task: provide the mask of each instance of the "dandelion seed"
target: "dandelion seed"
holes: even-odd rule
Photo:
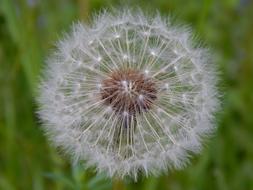
[[[102,85],[101,83],[98,83],[97,86],[98,89],[101,89]]]
[[[158,54],[156,52],[152,50],[151,52],[150,50],[150,54],[153,56],[156,56]]]
[[[165,83],[164,87],[165,89],[169,89],[169,84],[167,83]]]
[[[97,62],[101,62],[102,58],[103,57],[98,56],[100,57],[97,57]]]
[[[115,39],[119,39],[120,37],[120,35],[119,34],[115,34],[114,38],[115,36]]]
[[[144,70],[144,72],[147,76],[148,75],[150,71],[148,70]]]
[[[88,43],[88,45],[92,45],[93,44],[93,40],[90,40]]]
[[[129,59],[128,58],[128,56],[124,54],[123,56],[123,60]]]
[[[216,71],[214,66],[210,61],[208,53],[205,49],[193,47],[188,31],[174,26],[159,16],[153,17],[146,17],[141,13],[131,13],[131,11],[125,11],[114,14],[105,13],[96,19],[90,28],[81,24],[75,25],[72,31],[66,39],[60,42],[55,54],[50,59],[40,86],[39,107],[39,115],[44,124],[44,129],[55,146],[61,147],[76,161],[86,161],[86,166],[95,166],[98,171],[105,171],[108,175],[121,177],[130,176],[136,179],[140,171],[147,175],[160,173],[172,168],[179,169],[185,166],[191,153],[198,153],[201,148],[201,138],[212,132],[215,127],[213,123],[213,115],[218,106],[216,84]]]

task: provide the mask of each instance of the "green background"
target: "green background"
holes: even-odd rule
[[[183,0],[134,0],[130,1],[102,0],[0,0],[0,190],[7,190],[15,189],[26,190],[33,189],[38,190],[47,189],[87,189],[104,190],[108,189],[127,190],[153,190],[157,189],[188,190],[253,190],[253,2],[249,0],[193,0],[189,1]],[[215,60],[221,73],[219,88],[223,95],[222,102],[222,111],[217,114],[218,131],[207,143],[201,154],[193,157],[191,165],[181,171],[173,171],[158,177],[141,178],[137,183],[129,180],[125,181],[106,179],[103,174],[96,175],[93,169],[86,170],[78,166],[72,166],[67,158],[61,155],[59,151],[49,145],[40,127],[40,123],[35,113],[37,107],[34,100],[38,78],[46,56],[54,49],[54,44],[62,35],[62,31],[68,31],[72,23],[78,20],[89,22],[89,16],[102,8],[116,6],[125,6],[132,7],[139,6],[147,12],[159,10],[163,16],[172,15],[180,23],[185,23],[191,25],[193,29],[205,43],[212,48],[215,54]]]

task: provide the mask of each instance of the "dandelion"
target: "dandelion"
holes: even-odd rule
[[[212,132],[215,127],[213,123],[213,113],[217,110],[216,72],[207,50],[192,44],[190,32],[185,28],[172,25],[168,20],[164,20],[158,15],[154,17],[146,17],[140,11],[136,13],[127,10],[110,14],[106,12],[99,15],[90,27],[79,23],[73,26],[71,33],[57,44],[57,50],[48,60],[48,65],[41,80],[39,102],[39,115],[42,121],[46,133],[55,146],[59,147],[72,157],[73,162],[82,162],[91,167],[95,166],[98,171],[104,171],[110,176],[115,176],[119,177],[130,176],[136,179],[139,173],[144,173],[145,175],[158,174],[169,169],[181,169],[188,163],[189,156],[200,151],[203,138]]]

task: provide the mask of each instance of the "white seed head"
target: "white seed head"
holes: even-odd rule
[[[201,140],[215,128],[213,121],[213,114],[218,106],[216,83],[216,70],[206,50],[192,45],[191,36],[187,30],[173,26],[168,20],[164,20],[159,16],[147,17],[140,13],[132,13],[128,10],[110,14],[105,12],[96,18],[91,27],[81,24],[74,25],[71,33],[63,40],[58,43],[56,52],[50,59],[40,86],[39,106],[39,115],[44,124],[44,129],[54,145],[62,148],[76,161],[85,161],[88,166],[94,166],[100,171],[106,171],[108,175],[120,177],[129,176],[136,178],[140,171],[147,175],[160,173],[169,169],[179,169],[185,166],[191,153],[198,153],[201,148]]]

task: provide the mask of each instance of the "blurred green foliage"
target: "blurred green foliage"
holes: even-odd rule
[[[108,189],[139,190],[170,190],[253,190],[253,184],[253,2],[249,0],[193,0],[189,1],[181,0],[131,0],[125,1],[107,0],[0,0],[0,190],[25,189],[23,190],[33,189],[37,190],[48,189],[87,189],[104,190]],[[174,15],[179,22],[190,24],[195,32],[214,50],[217,63],[221,72],[220,89],[223,94],[222,103],[222,112],[217,114],[217,119],[219,126],[217,133],[208,142],[201,154],[192,158],[192,164],[184,170],[176,171],[157,177],[142,178],[136,183],[129,181],[114,181],[105,178],[103,174],[96,175],[92,169],[86,171],[80,167],[70,165],[68,159],[64,157],[54,148],[49,145],[41,130],[39,121],[35,113],[36,109],[34,98],[39,74],[44,63],[45,58],[53,48],[54,44],[64,31],[68,31],[73,22],[79,20],[89,22],[89,16],[102,8],[114,7],[115,6],[125,6],[132,7],[139,6],[148,12],[159,10],[162,15]]]

